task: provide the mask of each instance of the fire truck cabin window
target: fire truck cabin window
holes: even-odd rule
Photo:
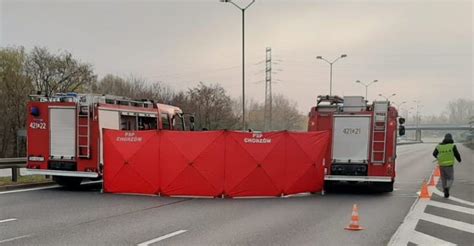
[[[173,116],[173,129],[176,130],[180,131],[184,130],[184,119],[181,114],[177,114]]]
[[[157,118],[155,117],[138,117],[138,129],[141,130],[148,130],[157,129]]]
[[[136,116],[133,116],[121,115],[121,130],[137,130],[137,120]]]
[[[105,99],[105,103],[108,104],[115,104],[115,101],[112,99]]]
[[[162,129],[167,130],[169,130],[171,125],[170,124],[170,123],[168,115],[169,114],[163,113],[161,114],[162,128]]]

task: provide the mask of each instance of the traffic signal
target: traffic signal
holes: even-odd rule
[[[398,120],[399,124],[399,136],[404,136],[405,134],[405,126],[403,125],[405,122],[405,118],[400,117]]]

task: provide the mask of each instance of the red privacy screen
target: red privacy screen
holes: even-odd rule
[[[276,196],[308,192],[317,192],[322,190],[324,177],[323,159],[326,153],[330,132],[290,132],[286,131],[262,133],[223,131],[184,132],[172,131],[132,131],[104,130],[104,188],[106,192],[119,193],[157,194],[172,196],[182,195],[197,196],[219,196],[224,195],[230,197],[253,196]]]

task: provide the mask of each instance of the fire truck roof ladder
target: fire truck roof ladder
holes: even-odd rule
[[[317,99],[317,103],[318,105],[322,102],[328,102],[332,105],[335,104],[343,103],[344,101],[344,99],[338,96],[327,95],[323,96],[319,95]]]
[[[102,103],[119,105],[146,108],[153,108],[153,104],[151,100],[143,99],[137,100],[119,96],[108,95],[104,95],[100,98],[99,102]]]
[[[375,101],[373,105],[374,110],[374,114],[372,140],[372,163],[378,163],[380,164],[385,162],[386,152],[387,123],[388,110],[389,102],[387,101]]]
[[[79,158],[90,158],[90,126],[91,122],[90,107],[91,107],[86,96],[79,101],[76,112],[77,112],[77,152]]]

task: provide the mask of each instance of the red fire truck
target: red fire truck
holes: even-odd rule
[[[315,131],[329,130],[333,133],[325,160],[325,191],[331,190],[335,182],[366,182],[371,184],[378,190],[388,192],[393,191],[393,186],[396,174],[395,168],[397,133],[398,125],[397,120],[398,114],[396,109],[390,105],[390,101],[374,101],[371,105],[360,96],[347,96],[343,98],[336,96],[318,96],[317,106],[312,108],[309,116],[308,131]],[[400,126],[400,135],[404,134],[402,126]],[[400,118],[398,123],[403,124],[404,119]]]
[[[174,106],[154,103],[149,100],[134,100],[122,97],[106,95],[66,93],[60,93],[53,96],[31,96],[32,100],[28,103],[27,132],[27,172],[31,174],[51,175],[58,184],[66,186],[78,186],[84,178],[95,179],[100,179],[102,175],[102,129],[141,130],[163,129],[172,130],[185,130],[187,126],[181,109]],[[190,130],[193,130],[193,116],[189,117],[190,125]]]

